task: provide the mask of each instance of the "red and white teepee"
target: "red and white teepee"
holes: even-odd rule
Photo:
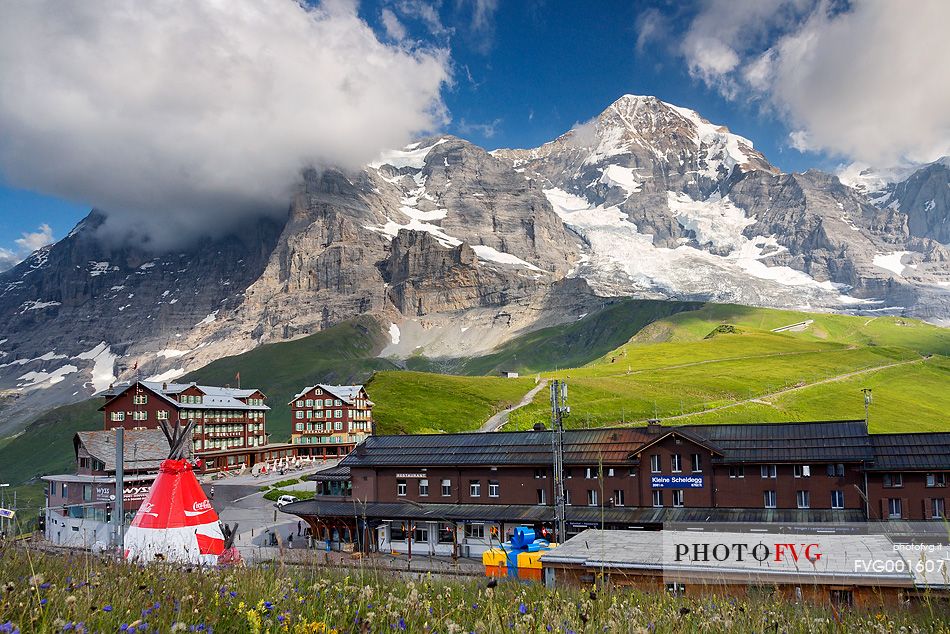
[[[126,534],[124,542],[126,559],[147,562],[157,559],[199,565],[214,565],[224,550],[225,541],[216,512],[199,484],[188,460],[181,458],[183,444],[191,441],[191,424],[181,432],[177,424],[172,435],[163,426],[171,446],[171,457],[161,463],[158,475]]]

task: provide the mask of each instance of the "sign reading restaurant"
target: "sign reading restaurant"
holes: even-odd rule
[[[396,476],[398,478],[425,478],[428,476],[424,473],[397,473]]]
[[[671,489],[704,488],[704,475],[651,475],[651,487],[655,489],[662,489],[666,488]]]

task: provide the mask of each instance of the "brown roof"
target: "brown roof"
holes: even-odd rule
[[[126,470],[145,470],[158,469],[161,461],[167,458],[169,453],[169,443],[160,429],[127,430],[124,433],[124,464]],[[81,445],[90,456],[104,463],[106,471],[115,471],[116,465],[115,454],[116,430],[78,431],[74,438],[74,449],[77,455]],[[186,458],[191,456],[190,443],[188,443]]]

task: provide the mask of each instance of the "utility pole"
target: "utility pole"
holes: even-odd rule
[[[869,408],[873,401],[872,394],[872,388],[861,388],[864,396],[865,419],[866,425],[869,424]]]
[[[115,428],[116,436],[116,447],[115,502],[114,515],[113,519],[116,523],[116,532],[119,557],[124,559],[124,427],[119,426]]]
[[[563,433],[563,417],[570,413],[570,408],[566,405],[568,392],[567,383],[555,380],[551,382],[550,393],[552,420],[552,444],[555,504],[556,526],[556,540],[562,543],[566,536],[565,520],[566,509],[564,472]]]

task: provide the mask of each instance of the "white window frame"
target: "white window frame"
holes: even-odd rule
[[[419,495],[426,498],[429,494],[429,483],[428,479],[419,479]]]
[[[650,458],[651,464],[651,473],[661,473],[661,459],[660,455],[656,454],[652,454]]]
[[[810,509],[810,492],[807,490],[798,490],[796,493],[796,504],[798,509]]]
[[[845,503],[844,492],[841,490],[831,490],[831,509],[845,509]]]
[[[500,497],[500,482],[497,480],[488,480],[488,497],[492,498],[496,498]]]
[[[652,492],[652,506],[655,508],[663,508],[663,489],[654,489]]]
[[[763,492],[763,500],[765,509],[777,509],[777,494],[775,490],[767,490]]]
[[[677,453],[671,455],[671,472],[676,473],[682,473],[682,455]]]
[[[587,505],[595,507],[598,506],[598,491],[595,489],[587,489]]]
[[[470,497],[480,497],[481,484],[480,480],[470,480]]]
[[[406,480],[397,480],[397,497],[403,497],[407,496],[407,488],[408,488]]]

